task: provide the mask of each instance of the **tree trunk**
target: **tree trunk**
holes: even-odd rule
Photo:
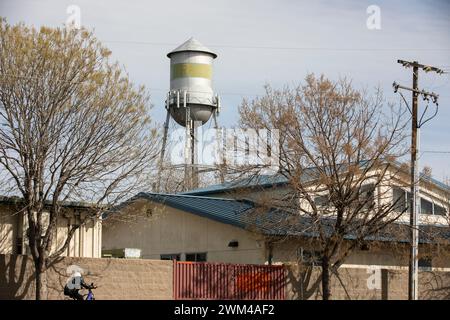
[[[327,257],[323,257],[322,260],[322,290],[323,300],[330,300],[331,296],[330,279],[330,265],[329,258]]]
[[[35,276],[36,294],[36,300],[47,300],[48,296],[47,287],[47,276],[46,271],[45,264],[42,258],[38,258],[36,262],[35,263],[35,272],[36,278]]]

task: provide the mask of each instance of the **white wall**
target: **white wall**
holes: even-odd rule
[[[19,213],[15,212],[10,205],[0,205],[0,254],[17,253],[17,239],[22,237],[24,247],[26,248],[27,240],[26,234],[27,226],[27,219],[24,219]],[[76,231],[71,241],[70,247],[61,255],[75,257],[101,257],[101,223],[97,218],[94,222],[88,222],[86,226],[82,226],[79,230]],[[58,220],[55,236],[51,251],[53,252],[62,246],[67,236],[68,228],[68,219],[61,216]],[[25,248],[21,253],[29,253]],[[71,223],[76,222],[72,217]]]
[[[161,254],[181,254],[207,252],[207,261],[214,262],[250,263],[263,264],[266,260],[264,242],[259,240],[259,236],[253,234],[240,228],[205,218],[183,211],[144,200],[128,209],[126,213],[122,213],[122,217],[118,216],[109,218],[103,221],[103,249],[139,248],[143,258],[152,259],[159,259]],[[144,216],[141,211],[144,206],[148,207],[154,212],[152,217]],[[238,248],[229,248],[228,243],[233,240],[237,240],[239,244]],[[128,214],[128,218],[123,217]]]

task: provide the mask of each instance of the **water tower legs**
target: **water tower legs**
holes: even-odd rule
[[[160,192],[161,182],[161,174],[163,169],[164,157],[166,149],[168,132],[169,128],[170,118],[170,114],[169,110],[167,110],[166,119],[164,125],[164,130],[163,135],[162,146],[159,163],[158,166],[158,174],[156,186],[156,192]]]
[[[198,170],[196,166],[197,164],[196,141],[196,130],[197,126],[195,121],[191,119],[190,107],[185,105],[186,115],[186,121],[185,126],[186,130],[185,149],[184,153],[185,157],[185,178],[184,180],[185,190],[195,189],[198,188]]]
[[[218,177],[222,184],[225,180],[226,166],[222,165],[217,165],[216,167],[212,167],[209,165],[202,166],[198,160],[197,147],[198,142],[197,131],[198,127],[202,126],[202,121],[194,121],[190,116],[190,110],[189,105],[184,106],[186,113],[184,149],[184,164],[172,165],[164,158],[167,151],[168,140],[171,115],[169,109],[167,111],[162,140],[162,146],[158,166],[158,175],[156,183],[154,184],[155,192],[161,192],[161,183],[163,179],[163,170],[170,169],[176,170],[182,168],[184,169],[183,191],[199,188],[199,174],[214,171],[218,172]],[[221,150],[223,141],[223,138],[220,130],[218,126],[217,115],[217,110],[214,110],[212,115],[213,117],[213,125],[216,132],[217,150]],[[163,190],[167,192],[171,190]]]

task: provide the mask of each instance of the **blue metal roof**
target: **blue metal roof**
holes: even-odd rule
[[[196,189],[180,193],[178,194],[189,195],[205,195],[210,194],[227,192],[238,189],[243,188],[262,188],[275,186],[287,184],[288,180],[280,174],[275,175],[262,175],[230,182],[226,182],[222,184],[213,185],[203,188]]]
[[[178,194],[189,195],[203,195],[228,192],[240,189],[270,188],[276,186],[282,186],[288,184],[288,179],[282,174],[279,173],[274,175],[261,175],[229,182],[214,185],[203,188],[196,189],[180,193]],[[312,178],[311,173],[314,171],[310,169],[310,170],[304,172],[302,178],[305,182]]]
[[[140,193],[128,201],[132,202],[137,199],[146,199],[223,223],[228,224],[245,229],[255,229],[260,232],[269,235],[277,236],[308,237],[316,237],[318,234],[318,227],[317,222],[313,222],[311,217],[305,216],[300,216],[276,209],[272,208],[263,212],[259,211],[256,205],[252,201],[175,194]],[[382,241],[409,242],[409,226],[405,224],[394,223],[371,237],[365,239],[369,241]],[[420,243],[433,243],[437,238],[450,240],[450,228],[446,227],[432,226],[420,226],[419,239]],[[331,218],[325,218],[320,220],[320,224],[324,232],[331,235],[333,232],[335,220]],[[349,240],[356,239],[356,234],[349,233],[345,238]]]
[[[279,173],[274,175],[261,175],[253,177],[225,183],[213,185],[203,188],[196,189],[180,193],[182,195],[204,195],[222,193],[231,192],[240,189],[244,189],[269,188],[277,186],[287,185],[289,181],[284,175]],[[432,184],[441,189],[450,192],[450,186],[447,185],[431,177],[421,174],[421,179]],[[314,179],[316,170],[315,168],[309,168],[304,171],[301,177],[302,182],[312,181]],[[401,163],[395,162],[391,164],[401,169]],[[362,160],[361,164],[362,166],[366,163]]]
[[[261,212],[261,208],[257,208],[253,202],[248,200],[240,200],[221,198],[175,194],[166,194],[142,192],[126,202],[130,203],[138,199],[146,199],[213,220],[245,229],[255,229],[265,234],[276,235],[299,235],[306,229],[305,224],[306,220],[295,218],[298,223],[287,225],[288,218],[289,213],[274,208]],[[127,203],[123,203],[120,207],[124,207]],[[115,212],[119,213],[120,209]]]
[[[244,229],[249,224],[244,213],[255,207],[252,202],[244,200],[235,200],[219,198],[172,194],[144,193],[139,193],[135,198],[145,198],[155,202],[167,205],[171,207],[185,211],[220,222],[233,225]]]
[[[427,176],[423,174],[422,173],[420,178],[425,180],[426,181],[430,182],[430,183],[435,185],[442,189],[450,192],[450,186],[446,184],[431,177]]]

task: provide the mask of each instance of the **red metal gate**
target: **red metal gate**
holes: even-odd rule
[[[174,261],[174,299],[242,299],[244,300],[253,299],[283,300],[285,298],[286,270],[284,266],[248,265],[199,262],[184,262]]]

